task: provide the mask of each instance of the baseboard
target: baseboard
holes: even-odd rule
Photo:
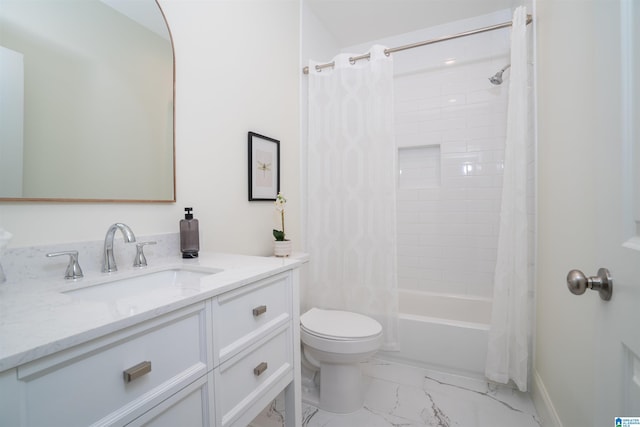
[[[531,397],[540,419],[542,423],[541,427],[564,427],[555,409],[542,380],[542,379],[535,369],[533,372],[533,386],[531,392]]]

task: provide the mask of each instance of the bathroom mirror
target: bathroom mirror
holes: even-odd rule
[[[174,60],[172,40],[163,14],[156,0],[0,0],[0,201],[56,201],[175,202],[174,153]]]

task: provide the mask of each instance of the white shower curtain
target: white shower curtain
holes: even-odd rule
[[[383,46],[374,46],[370,52],[372,58],[350,63],[348,53],[335,57],[335,67],[316,71],[314,62],[309,63],[308,219],[309,285],[305,291],[307,300],[317,307],[354,311],[373,317],[383,325],[384,341],[383,348],[394,349],[397,341],[396,207],[396,151],[393,134],[393,65],[391,57],[386,57]]]
[[[514,11],[511,38],[511,66],[509,80],[508,110],[503,183],[498,248],[494,282],[494,292],[491,324],[485,374],[488,379],[505,384],[511,379],[521,391],[527,391],[529,356],[529,341],[531,326],[531,314],[529,292],[529,276],[527,196],[527,133],[528,125],[526,23],[526,8],[519,7]]]

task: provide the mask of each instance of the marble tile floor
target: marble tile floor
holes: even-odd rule
[[[529,395],[513,389],[484,381],[381,360],[374,359],[361,365],[368,387],[363,408],[355,413],[343,415],[330,413],[303,402],[303,427],[455,427],[539,427],[541,424]],[[282,399],[277,399],[251,423],[249,427],[282,427],[284,406]]]

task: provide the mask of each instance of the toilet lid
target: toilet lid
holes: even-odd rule
[[[321,336],[334,337],[340,339],[353,339],[369,337],[382,333],[382,326],[375,320],[371,318],[357,313],[335,310],[328,310],[313,308],[301,316],[300,320],[302,327],[312,334]]]

